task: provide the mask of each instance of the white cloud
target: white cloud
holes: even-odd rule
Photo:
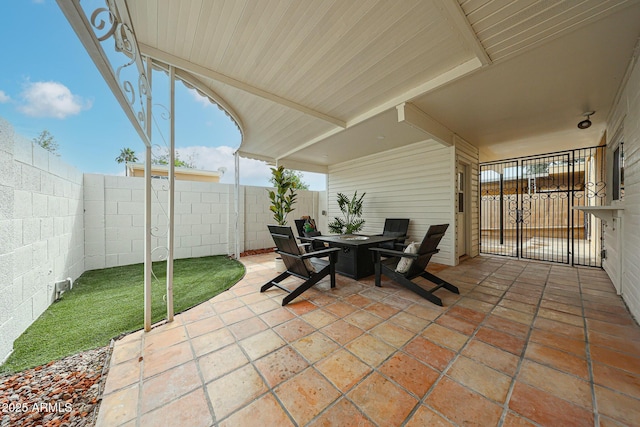
[[[204,107],[208,107],[212,106],[212,104],[208,97],[199,94],[197,90],[191,88],[187,90],[189,91],[189,93],[192,97],[195,102],[202,105]]]
[[[29,116],[36,117],[50,117],[63,119],[69,116],[78,114],[83,110],[91,108],[91,103],[74,94],[63,84],[56,82],[29,82],[21,95],[23,104],[17,108],[23,113]]]
[[[8,103],[11,99],[4,91],[0,90],[0,103]]]

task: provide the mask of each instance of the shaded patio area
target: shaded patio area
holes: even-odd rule
[[[175,426],[400,425],[505,425],[637,425],[640,421],[640,328],[634,322],[604,271],[484,256],[467,260],[456,267],[438,269],[438,275],[459,287],[461,295],[437,290],[446,307],[438,307],[385,280],[381,289],[373,287],[373,276],[357,282],[337,275],[337,288],[329,289],[328,278],[286,307],[279,306],[285,293],[277,289],[259,293],[259,286],[275,276],[272,253],[242,258],[248,273],[237,285],[209,301],[177,316],[175,322],[158,326],[149,333],[137,332],[115,342],[97,426]]]

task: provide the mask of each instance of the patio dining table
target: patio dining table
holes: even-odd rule
[[[340,274],[357,280],[374,274],[374,266],[373,255],[368,248],[377,247],[380,243],[394,241],[394,237],[358,235],[349,234],[347,235],[337,235],[317,236],[310,239],[322,242],[327,244],[331,247],[336,247],[342,249],[338,254],[338,260],[336,264],[336,271]]]

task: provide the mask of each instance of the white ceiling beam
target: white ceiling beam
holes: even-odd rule
[[[476,58],[474,58],[444,73],[433,79],[423,83],[381,104],[366,112],[347,121],[346,128],[350,128],[401,104],[409,101],[419,96],[429,92],[476,70],[482,66],[481,62]],[[342,129],[333,129],[296,147],[280,156],[280,158],[285,158],[292,155],[301,150],[307,148],[328,138],[342,131]]]
[[[455,133],[428,115],[411,103],[402,103],[396,107],[398,114],[398,122],[406,124],[425,133],[427,135],[445,146],[453,146]]]
[[[159,50],[148,45],[140,43],[140,49],[142,54],[165,63],[169,64],[193,74],[221,82],[235,88],[271,101],[319,119],[342,128],[346,128],[346,121],[333,117],[264,90],[238,80],[189,61]]]
[[[291,169],[300,170],[308,172],[327,174],[328,172],[328,166],[317,164],[310,163],[293,159],[289,159],[285,160],[278,160],[278,165],[282,165],[286,168]]]
[[[483,66],[490,65],[492,61],[476,34],[468,20],[464,11],[457,0],[439,0],[441,7],[449,17],[455,28],[459,31],[467,45],[471,48],[476,56]]]
[[[399,104],[410,101],[420,96],[425,94],[468,74],[480,68],[483,64],[475,57],[468,61],[425,82],[405,92],[398,96],[392,98],[365,113],[355,117],[347,121],[347,127],[353,126],[371,118],[383,112],[395,107]]]

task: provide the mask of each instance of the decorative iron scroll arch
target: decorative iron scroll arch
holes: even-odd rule
[[[89,16],[89,22],[96,38],[102,44],[113,38],[116,52],[122,53],[125,59],[123,64],[114,66],[112,60],[116,58],[106,57],[117,80],[119,88],[131,111],[138,122],[139,128],[146,136],[149,142],[150,136],[147,132],[147,122],[146,102],[151,96],[151,91],[145,68],[145,61],[139,50],[135,34],[130,25],[127,9],[121,10],[120,5],[125,3],[114,0],[105,0],[106,7],[97,7]]]

